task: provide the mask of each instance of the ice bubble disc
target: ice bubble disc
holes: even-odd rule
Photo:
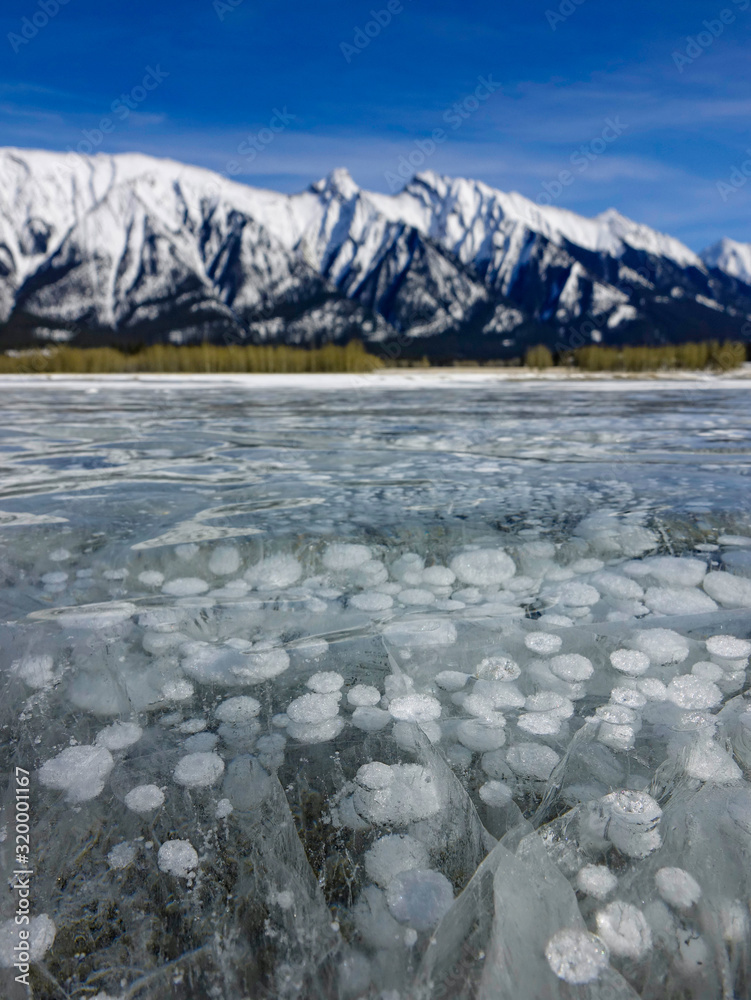
[[[697,587],[701,584],[706,574],[707,568],[704,560],[693,558],[658,556],[645,560],[644,565],[652,576],[661,583],[688,588]]]
[[[114,761],[109,750],[101,746],[82,745],[67,748],[55,757],[43,764],[38,773],[40,782],[46,786],[65,791],[67,800],[72,803],[84,802],[97,797],[103,789],[106,778],[114,766]]]
[[[162,688],[162,693],[166,700],[184,701],[192,698],[195,688],[188,680],[173,680],[165,683]]]
[[[469,750],[483,752],[499,749],[506,742],[506,736],[503,727],[504,721],[501,715],[498,721],[490,717],[479,719],[466,720],[460,723],[456,732],[459,742]]]
[[[631,904],[621,901],[614,901],[597,913],[596,918],[598,934],[613,954],[639,960],[652,948],[652,936],[650,928],[642,911]]]
[[[344,684],[344,678],[340,673],[331,671],[332,672],[319,672],[314,674],[306,681],[306,685],[311,691],[324,694],[338,692]]]
[[[660,665],[683,662],[689,654],[689,645],[687,639],[674,630],[659,628],[653,628],[636,632],[632,637],[633,645],[639,650],[645,653],[653,664]]]
[[[560,678],[567,681],[583,681],[589,679],[595,670],[589,659],[579,654],[561,654],[553,657],[550,661],[549,666],[551,671]]]
[[[536,632],[525,635],[524,643],[527,648],[533,652],[543,655],[552,655],[556,653],[560,650],[562,643],[562,638],[556,634],[543,632]]]
[[[480,787],[479,792],[480,799],[488,806],[499,808],[505,806],[512,801],[513,795],[511,788],[502,781],[492,780],[485,783]]]
[[[221,576],[236,573],[240,567],[240,555],[238,551],[234,546],[224,545],[219,545],[212,553],[208,565],[209,569],[212,574]]]
[[[710,661],[700,661],[692,665],[691,673],[695,676],[707,681],[716,682],[724,678],[724,671],[720,666]]]
[[[560,756],[553,750],[543,744],[528,742],[530,743],[519,743],[509,748],[506,754],[506,760],[512,771],[521,777],[525,777],[547,781],[554,769],[560,761]]]
[[[313,744],[328,742],[336,737],[341,731],[344,726],[344,721],[340,716],[326,717],[319,722],[309,723],[302,723],[290,721],[286,732],[293,738],[302,743]]]
[[[316,724],[321,723],[325,720],[337,716],[339,709],[339,697],[335,694],[323,694],[309,693],[301,696],[291,702],[286,711],[289,718],[293,723]]]
[[[376,687],[369,685],[364,685],[360,684],[352,687],[349,691],[347,697],[348,703],[354,707],[358,707],[377,706],[381,698],[381,693]]]
[[[179,578],[168,581],[162,586],[162,592],[167,595],[180,597],[201,595],[207,592],[209,588],[209,584],[203,579],[191,577]]]
[[[576,886],[582,892],[598,900],[603,900],[617,888],[618,878],[604,865],[587,864],[579,870],[576,880]]]
[[[512,559],[503,550],[489,549],[482,549],[461,553],[453,558],[450,564],[450,568],[463,583],[480,587],[503,583],[513,577],[517,571]]]
[[[247,570],[244,575],[244,579],[252,586],[262,591],[269,590],[285,589],[299,580],[302,575],[302,567],[294,556],[286,554],[277,554],[265,558]]]
[[[447,878],[439,872],[428,870],[412,869],[400,873],[391,880],[386,891],[386,898],[389,909],[396,920],[420,931],[426,931],[435,927],[452,906],[454,898],[453,887]]]
[[[206,787],[212,785],[220,778],[224,771],[224,762],[217,754],[203,752],[190,754],[181,758],[178,762],[173,773],[174,779],[177,783],[187,787]]]
[[[627,649],[617,650],[610,654],[610,661],[613,668],[624,674],[631,676],[639,676],[648,670],[650,666],[650,660],[648,655],[644,652]]]
[[[596,603],[600,600],[600,594],[594,587],[581,583],[572,582],[564,584],[557,589],[556,594],[559,601],[567,607],[580,607],[589,606]]]
[[[225,700],[215,708],[214,715],[220,721],[231,724],[248,722],[259,715],[262,706],[257,700],[249,696],[237,696]]]
[[[730,784],[742,780],[742,772],[731,756],[709,738],[700,736],[697,742],[690,748],[685,761],[685,768],[686,774],[701,781],[719,784]]]
[[[659,823],[662,816],[662,809],[654,798],[644,791],[626,789],[610,793],[603,797],[603,801],[613,816],[623,823],[633,827],[648,830],[654,829]]]
[[[709,572],[704,581],[704,590],[716,601],[725,607],[732,608],[751,607],[751,580],[723,571]]]
[[[470,675],[462,672],[448,670],[450,671],[443,671],[436,675],[435,680],[437,686],[449,692],[456,692],[465,687]]]
[[[164,843],[159,849],[157,858],[158,866],[161,871],[178,877],[187,878],[194,872],[198,865],[198,854],[188,840],[171,840]]]
[[[697,881],[686,871],[678,867],[662,867],[655,875],[655,881],[658,892],[664,901],[678,910],[687,911],[701,898],[702,891]]]
[[[747,659],[751,653],[751,642],[728,635],[716,635],[709,637],[706,641],[706,647],[710,655],[725,659]]]
[[[434,603],[436,599],[435,595],[430,591],[422,589],[407,589],[399,592],[397,596],[402,603],[408,605],[422,606]]]
[[[122,750],[137,742],[143,734],[142,728],[134,723],[127,723],[118,721],[100,731],[95,738],[95,743],[110,750]]]
[[[647,702],[646,696],[638,690],[623,686],[618,686],[611,689],[610,699],[613,704],[623,705],[629,708],[637,710],[645,706]]]
[[[136,854],[136,849],[135,845],[128,842],[122,842],[111,849],[106,858],[109,866],[113,871],[122,870],[128,867],[135,860]]]
[[[534,712],[548,712],[564,718],[570,718],[574,713],[574,705],[570,699],[554,691],[544,690],[526,698],[525,709]]]
[[[712,682],[690,674],[673,678],[670,682],[667,689],[667,696],[670,701],[682,708],[695,709],[709,708],[719,704],[722,700],[722,693],[717,685]]]
[[[463,698],[461,706],[465,712],[478,718],[491,719],[497,718],[496,724],[500,726],[506,725],[503,715],[497,716],[493,701],[479,694],[473,693]]]
[[[364,856],[365,871],[371,880],[382,887],[387,887],[394,877],[404,871],[415,869],[425,869],[429,867],[429,857],[426,847],[419,841],[409,835],[393,834],[379,838]]]
[[[151,784],[135,786],[125,797],[125,804],[128,809],[139,814],[144,814],[157,809],[164,803],[165,797],[163,792],[158,786]]]
[[[545,946],[545,956],[552,971],[560,979],[568,983],[576,985],[589,983],[596,980],[609,964],[609,950],[601,939],[585,930],[575,929],[564,929],[552,936]]]
[[[356,782],[366,789],[373,790],[382,789],[391,785],[394,780],[394,775],[390,767],[383,763],[375,761],[361,766],[358,771],[355,778]]]
[[[595,713],[596,718],[604,722],[616,725],[629,725],[635,722],[637,718],[636,712],[624,705],[611,704],[607,704],[597,708]]]
[[[371,559],[371,551],[367,546],[359,544],[335,543],[328,546],[323,557],[323,563],[326,568],[335,572],[345,571],[357,568]]]
[[[534,712],[521,715],[517,721],[518,728],[533,735],[546,736],[556,735],[560,732],[562,721],[560,716],[551,712],[547,713],[543,712]]]
[[[365,732],[375,732],[384,728],[392,722],[392,717],[388,711],[383,710],[371,705],[363,705],[355,708],[351,718],[352,724],[357,728]]]
[[[394,718],[402,721],[422,723],[437,720],[441,714],[441,704],[437,699],[429,695],[419,694],[412,694],[394,698],[389,705],[389,712]]]
[[[16,674],[23,680],[26,685],[36,690],[40,690],[51,684],[54,678],[54,664],[53,657],[47,654],[32,656],[27,656],[13,663],[11,669]]]
[[[439,587],[450,586],[454,583],[456,576],[452,570],[446,567],[436,565],[425,569],[422,574],[422,580],[426,585]]]
[[[519,678],[521,674],[521,669],[517,663],[512,659],[508,657],[499,655],[484,658],[480,663],[476,672],[479,678],[504,682],[511,682]]]

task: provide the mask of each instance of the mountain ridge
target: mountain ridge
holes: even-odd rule
[[[199,340],[310,345],[359,337],[376,348],[407,356],[513,357],[535,342],[561,351],[587,343],[662,343],[715,337],[751,340],[751,245],[724,240],[698,255],[674,238],[608,210],[591,219],[474,181],[421,171],[395,195],[364,191],[342,167],[295,195],[245,186],[202,168],[138,154],[85,156],[0,148],[0,350],[53,340],[85,344]]]

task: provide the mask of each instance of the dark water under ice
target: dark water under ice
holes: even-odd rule
[[[405,387],[342,378],[337,387],[202,381],[3,383],[0,439],[0,710],[4,781],[1,858],[11,889],[0,896],[1,996],[27,996],[12,967],[18,930],[16,767],[30,775],[31,938],[29,979],[35,997],[110,1000],[437,998],[743,998],[751,995],[751,699],[747,698],[751,624],[751,393],[710,383],[620,387],[475,383]]]

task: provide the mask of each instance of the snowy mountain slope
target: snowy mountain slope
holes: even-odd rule
[[[72,338],[80,342],[198,338],[313,343],[359,336],[374,342],[397,340],[402,353],[449,353],[475,357],[520,353],[528,343],[545,342],[562,349],[584,341],[672,340],[709,335],[735,336],[751,310],[751,289],[738,282],[750,248],[738,243],[701,259],[680,242],[609,211],[591,220],[468,180],[420,173],[397,196],[362,191],[343,168],[301,193],[289,196],[234,183],[203,169],[135,154],[87,157],[8,149],[0,151],[0,346],[20,346],[35,338]]]
[[[740,243],[729,239],[723,239],[702,252],[702,260],[708,268],[715,268],[734,278],[735,278],[751,286],[751,244]]]

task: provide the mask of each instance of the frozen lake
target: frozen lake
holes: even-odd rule
[[[434,381],[406,376],[372,377],[3,381],[0,438],[0,724],[3,728],[3,871],[16,884],[0,897],[0,958],[4,997],[26,997],[12,949],[18,942],[18,793],[28,772],[30,887],[29,981],[37,998],[276,1000],[626,998],[737,999],[751,995],[751,700],[747,697],[751,626],[751,392],[741,381],[514,383],[467,376]]]

